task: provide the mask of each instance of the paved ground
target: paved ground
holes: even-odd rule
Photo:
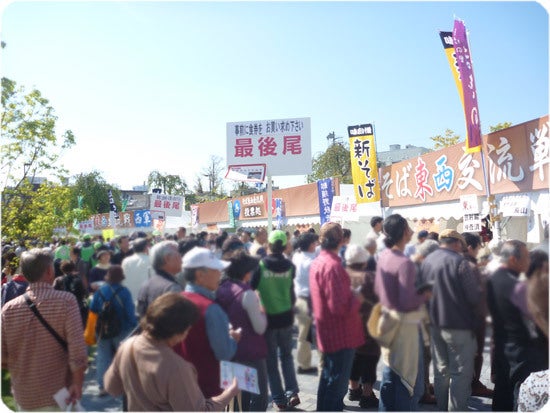
[[[122,400],[119,398],[113,398],[109,396],[103,397],[97,397],[98,391],[98,387],[95,377],[95,364],[92,363],[86,374],[85,385],[82,403],[83,407],[88,411],[122,411]],[[296,411],[316,411],[316,398],[318,379],[316,375],[297,375],[300,391],[301,404],[297,406]],[[490,367],[489,350],[491,329],[488,327],[487,332],[484,350],[484,361],[481,376],[481,382],[490,388],[494,388],[490,380]],[[478,397],[470,397],[469,410],[480,411],[491,411],[491,399]],[[358,402],[351,402],[345,398],[345,411],[374,411],[377,409],[362,409],[358,406]],[[421,411],[437,411],[435,405],[423,405],[419,406]],[[383,365],[379,361],[377,378],[380,378]],[[318,358],[317,351],[313,351],[313,363],[318,363]],[[379,381],[375,386],[375,393],[378,398]],[[271,404],[267,411],[273,411]],[[431,378],[430,382],[433,382],[432,371],[430,374]]]

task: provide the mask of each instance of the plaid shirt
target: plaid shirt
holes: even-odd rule
[[[360,314],[360,302],[353,294],[349,277],[342,264],[341,260],[338,255],[330,251],[322,250],[318,257],[312,263],[310,269],[310,293],[317,330],[317,343],[321,352],[332,353],[344,349],[357,348],[365,342]]]
[[[3,307],[1,316],[2,322],[1,328],[2,338],[2,362],[7,365],[10,372],[13,392],[17,404],[24,410],[57,405],[52,396],[62,388],[70,385],[71,372],[87,367],[87,349],[84,341],[82,322],[77,302],[73,294],[63,291],[57,291],[48,283],[39,282],[30,284],[27,293],[35,303],[42,316],[50,325],[68,344],[68,354],[40,322],[27,305],[24,297],[20,296],[10,301]]]

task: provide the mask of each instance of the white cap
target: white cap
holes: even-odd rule
[[[223,270],[227,268],[231,262],[218,259],[211,250],[201,247],[196,246],[185,254],[182,261],[182,268],[198,268],[203,267],[218,270]]]
[[[364,248],[359,245],[355,244],[349,244],[346,249],[344,256],[347,265],[362,263],[366,263],[369,258],[368,252]]]

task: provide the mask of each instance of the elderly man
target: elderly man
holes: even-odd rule
[[[421,264],[421,276],[424,282],[433,285],[433,294],[429,304],[429,312],[432,325],[431,331],[434,366],[434,387],[438,410],[444,411],[451,410],[468,411],[468,400],[471,394],[471,384],[474,374],[474,360],[477,349],[475,330],[482,320],[477,309],[482,297],[479,281],[462,253],[466,246],[464,238],[456,230],[446,229],[439,234],[440,247],[428,255]]]
[[[528,270],[530,261],[529,253],[525,244],[517,239],[504,242],[500,251],[500,259],[501,267],[490,276],[487,282],[487,297],[489,310],[493,321],[493,340],[494,348],[493,365],[495,380],[492,409],[496,411],[507,411],[516,410],[520,384],[528,377],[531,372],[548,369],[548,359],[547,348],[541,349],[531,337],[523,318],[528,316],[528,312],[514,296],[514,290],[518,283],[518,276]]]
[[[52,396],[62,388],[67,388],[70,393],[66,402],[71,404],[81,398],[84,373],[87,367],[87,351],[83,336],[83,327],[78,305],[74,295],[69,292],[53,290],[54,271],[53,258],[49,252],[41,249],[33,249],[22,253],[20,260],[21,271],[30,284],[26,293],[8,302],[2,309],[2,366],[10,371],[14,398],[20,410],[61,411]],[[43,319],[51,327],[52,333],[31,310],[31,305],[35,308]]]
[[[240,338],[241,330],[233,330],[230,326],[228,316],[215,301],[215,294],[221,278],[221,271],[227,268],[230,263],[216,258],[214,253],[207,248],[195,247],[186,253],[183,259],[183,274],[187,284],[182,295],[191,301],[199,308],[200,316],[185,340],[173,349],[186,360],[194,364],[197,371],[199,386],[206,399],[221,393],[220,384],[220,360],[231,360],[237,351],[237,343]]]
[[[181,292],[183,288],[176,280],[175,277],[181,270],[182,266],[182,258],[178,248],[178,243],[174,241],[161,241],[153,246],[150,251],[150,259],[152,268],[154,272],[148,280],[144,283],[139,291],[137,309],[139,316],[142,317],[145,313],[149,304],[157,297],[167,292]]]

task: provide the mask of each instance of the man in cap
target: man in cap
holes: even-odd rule
[[[215,294],[221,278],[221,271],[226,269],[231,263],[218,259],[213,252],[206,248],[197,246],[193,248],[184,255],[182,264],[184,277],[187,282],[183,296],[193,302],[198,308],[200,312],[200,318],[193,326],[185,340],[175,346],[174,350],[186,360],[192,363],[197,371],[199,386],[206,399],[221,393],[220,382],[220,360],[232,360],[236,352],[241,333],[239,329],[233,330],[229,323],[228,317],[219,304],[215,303]]]
[[[265,336],[268,348],[267,362],[269,386],[272,394],[274,409],[279,410],[285,410],[300,404],[298,394],[299,390],[295,372],[292,351],[293,344],[292,337],[292,329],[294,318],[294,305],[296,300],[293,285],[296,270],[294,264],[283,255],[287,242],[286,233],[280,230],[275,230],[270,233],[268,240],[270,254],[261,259],[259,267],[253,275],[251,282],[251,287],[258,291],[267,316],[268,324]],[[284,390],[279,372],[277,353],[279,353],[285,386]]]
[[[477,348],[475,333],[478,324],[482,321],[477,308],[482,297],[479,282],[462,253],[466,246],[464,238],[456,230],[444,229],[439,236],[440,248],[434,251],[425,258],[421,266],[422,285],[432,285],[433,292],[429,304],[429,312],[432,325],[431,332],[433,346],[434,374],[434,386],[438,409],[444,411],[451,410],[468,411],[468,400],[471,394],[471,384],[474,372],[474,359]]]

